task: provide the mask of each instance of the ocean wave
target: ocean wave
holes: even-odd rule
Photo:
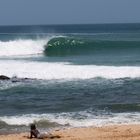
[[[63,79],[67,80],[74,79],[89,79],[99,77],[110,79],[125,78],[139,78],[140,76],[140,67],[138,66],[107,66],[87,65],[73,65],[69,63],[55,63],[41,62],[37,62],[9,60],[0,60],[1,67],[0,69],[0,73],[1,75],[5,75],[9,77],[13,77],[15,76],[19,78],[23,78],[42,79],[50,80],[55,79]]]
[[[34,39],[18,39],[6,41],[0,41],[0,57],[7,56],[5,57],[14,56],[24,56],[29,55],[44,54],[48,56],[59,56],[70,55],[93,54],[100,53],[98,54],[111,53],[118,53],[127,52],[131,53],[132,52],[136,53],[140,51],[139,44],[140,46],[140,41],[131,41],[111,40],[102,40],[91,38],[93,39],[81,38],[77,37],[59,36],[61,35],[57,36],[54,35],[54,36],[43,37]]]

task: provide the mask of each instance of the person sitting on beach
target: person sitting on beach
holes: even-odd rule
[[[30,138],[34,138],[33,137],[37,138],[39,134],[39,132],[36,128],[35,124],[31,124],[30,127]]]
[[[59,138],[61,137],[57,135],[55,136],[50,133],[41,133],[37,130],[39,129],[36,129],[36,125],[35,124],[31,124],[30,127],[31,131],[30,129],[30,139],[34,137],[35,138],[41,139],[46,138]]]
[[[42,139],[44,138],[47,138],[52,136],[52,134],[48,133],[40,133],[38,129],[36,129],[36,125],[35,124],[31,124],[30,127],[31,131],[30,129],[30,138],[34,138],[32,137]]]

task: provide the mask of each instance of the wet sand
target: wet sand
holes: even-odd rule
[[[63,130],[58,130],[53,132],[54,135],[58,135],[61,137],[59,138],[52,138],[55,140],[140,140],[140,125],[117,125],[115,126],[96,127],[80,128],[65,129]],[[0,137],[0,140],[28,140],[29,138],[29,133],[22,133],[20,134],[1,135]],[[45,140],[52,139],[50,138],[45,138]]]

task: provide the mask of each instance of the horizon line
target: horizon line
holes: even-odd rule
[[[105,25],[114,24],[140,24],[140,22],[119,22],[121,23],[117,22],[116,23],[114,22],[110,23],[109,22],[105,23],[69,23],[61,24],[63,23],[53,24],[12,24],[6,25],[8,24],[4,25],[3,24],[1,25],[0,26],[57,26],[70,25],[100,25],[107,24]]]

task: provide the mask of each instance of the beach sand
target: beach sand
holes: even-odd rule
[[[53,132],[54,135],[58,135],[62,138],[53,138],[56,140],[140,140],[140,125],[115,125],[117,126],[113,126],[97,127],[79,128],[73,128],[69,129],[59,130]],[[2,135],[0,136],[0,140],[28,140],[29,133],[20,133],[22,134],[18,134]],[[45,140],[47,140],[50,138],[45,138]]]

